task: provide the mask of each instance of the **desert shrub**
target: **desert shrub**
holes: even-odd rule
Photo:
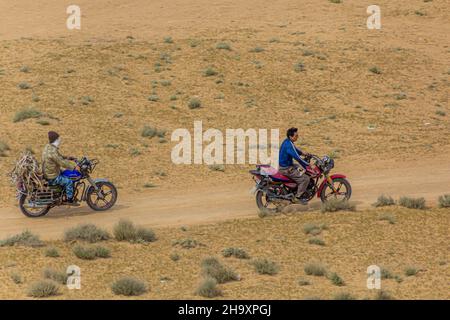
[[[254,266],[256,272],[259,274],[275,275],[279,272],[279,268],[277,264],[276,263],[265,258],[259,258],[261,259],[256,259],[252,261],[252,265]]]
[[[30,68],[27,66],[25,65],[21,67],[20,70],[21,72],[28,73],[30,72]]]
[[[201,101],[197,98],[191,98],[188,103],[188,107],[191,109],[196,109],[201,107]]]
[[[123,277],[117,280],[112,284],[111,288],[113,293],[117,295],[132,296],[138,296],[143,294],[147,292],[148,288],[146,283],[136,278],[127,276],[128,277]]]
[[[10,275],[11,280],[16,284],[20,284],[23,283],[23,279],[20,273],[14,272],[13,271]]]
[[[222,295],[221,291],[217,286],[217,280],[211,277],[206,277],[208,278],[203,279],[199,285],[195,293],[198,295],[209,298],[213,298]]]
[[[45,268],[43,271],[43,277],[47,279],[49,279],[61,284],[66,284],[68,277],[67,273],[63,271],[56,270],[51,268]]]
[[[370,68],[369,71],[375,74],[380,74],[382,73],[381,69],[376,66],[374,66]]]
[[[435,114],[441,116],[446,116],[446,112],[442,110],[437,110],[436,109]]]
[[[161,85],[167,87],[165,86],[169,86],[171,85],[171,81],[169,80],[161,80],[160,83]]]
[[[388,292],[383,290],[379,290],[376,295],[375,298],[375,300],[394,300],[393,296],[389,293]]]
[[[305,234],[318,235],[323,231],[321,230],[325,230],[328,228],[326,224],[320,224],[310,223],[306,223],[303,228],[303,230]]]
[[[55,296],[59,294],[59,287],[58,283],[52,280],[46,279],[42,280],[32,283],[28,290],[28,295],[32,297],[40,298],[52,296]]]
[[[328,278],[331,282],[333,284],[337,286],[344,286],[345,284],[344,280],[336,273],[334,272],[328,276]]]
[[[426,203],[424,198],[423,197],[419,198],[403,197],[402,196],[399,200],[399,205],[405,207],[413,209],[426,209],[425,203]]]
[[[441,208],[449,208],[450,206],[450,194],[445,194],[447,195],[443,195],[438,198],[438,206]],[[1,150],[0,152],[1,154]]]
[[[28,107],[30,108],[25,108],[18,111],[16,113],[13,118],[13,122],[15,123],[23,121],[29,119],[34,118],[38,118],[42,116],[44,114],[38,110],[32,107]]]
[[[294,67],[294,71],[297,72],[302,72],[306,70],[305,65],[301,62],[299,62],[295,64]]]
[[[94,99],[92,97],[88,96],[83,96],[82,98],[81,96],[81,101],[82,105],[88,105],[93,102],[94,102]]]
[[[380,271],[381,273],[381,279],[393,279],[394,277],[394,275],[389,269],[382,267]]]
[[[311,282],[305,279],[299,279],[298,284],[301,286],[306,286],[311,284]]]
[[[225,169],[224,165],[216,164],[212,165],[211,164],[208,168],[213,171],[217,171],[224,172],[225,170]]]
[[[389,196],[381,195],[380,195],[375,203],[371,204],[375,207],[379,207],[395,205],[395,202],[393,198]]]
[[[176,253],[171,253],[170,258],[171,260],[176,262],[176,261],[180,260],[180,255]]]
[[[65,231],[64,237],[64,241],[69,242],[69,241],[80,240],[89,242],[93,243],[110,239],[110,235],[107,231],[100,228],[93,224],[81,224],[71,228]]]
[[[77,245],[73,248],[73,252],[78,258],[86,260],[92,260],[96,258],[109,258],[111,255],[110,250],[107,248],[102,246],[82,245]]]
[[[8,150],[9,152],[10,148],[5,142],[1,141],[0,142],[0,157],[5,157],[7,156],[7,152]]]
[[[44,245],[44,242],[40,240],[39,236],[36,235],[27,230],[19,234],[12,236],[0,241],[0,247],[7,246],[13,246],[15,245],[33,247],[39,247]]]
[[[31,87],[31,85],[27,82],[21,82],[18,84],[18,88],[26,90],[24,89],[30,89]]]
[[[342,3],[342,0],[329,0],[329,2],[336,4],[338,4]]]
[[[308,241],[309,244],[319,245],[321,246],[325,246],[325,242],[322,239],[318,238],[310,238]]]
[[[339,293],[334,296],[334,300],[355,300],[356,298],[352,295],[350,293],[344,292],[340,292],[342,293]]]
[[[386,213],[381,215],[380,215],[378,219],[382,221],[387,221],[391,224],[395,224],[396,220],[395,222],[395,218],[392,214]]]
[[[334,212],[343,210],[346,211],[355,211],[356,209],[355,205],[351,204],[346,200],[331,199],[321,204],[321,211],[324,212]]]
[[[250,52],[255,53],[259,53],[265,51],[265,49],[261,47],[256,47],[252,49],[251,48]]]
[[[201,264],[203,276],[214,278],[218,283],[223,283],[236,280],[239,280],[239,276],[235,272],[235,271],[228,267],[220,263],[218,259],[214,257],[208,257],[203,260]]]
[[[168,36],[166,37],[164,37],[164,42],[170,44],[174,43],[173,42],[173,41],[172,37]]]
[[[157,186],[155,184],[151,183],[146,183],[142,186],[145,188],[154,188]]]
[[[155,127],[150,126],[146,125],[143,129],[141,133],[141,136],[144,137],[152,138],[156,136],[164,139],[166,132],[165,130],[160,130]]]
[[[141,153],[139,149],[135,148],[131,148],[129,151],[130,155],[134,157],[141,155]]]
[[[304,272],[308,275],[321,276],[325,276],[327,272],[325,266],[319,263],[309,263],[304,266]]]
[[[44,126],[50,125],[50,122],[47,120],[42,120],[44,119],[36,121],[36,123]]]
[[[231,46],[227,43],[223,42],[219,43],[216,44],[216,49],[227,50],[231,51],[229,50],[231,50]]]
[[[52,246],[47,248],[46,249],[44,253],[45,256],[48,257],[59,257],[60,255],[58,249],[55,247]]]
[[[151,94],[148,98],[148,100],[152,102],[156,102],[160,100],[159,99],[158,95],[154,94],[152,96]]]
[[[133,243],[140,242],[152,242],[156,240],[156,236],[154,232],[150,229],[141,227],[136,227],[130,220],[122,219],[114,226],[113,231],[114,236],[117,241],[128,241]]]
[[[194,248],[200,245],[201,245],[198,241],[194,239],[186,238],[187,239],[182,239],[174,241],[173,244],[175,246],[179,245],[180,246],[183,248],[188,249]]]
[[[210,76],[214,76],[218,74],[218,72],[214,69],[212,67],[208,67],[208,68],[204,70],[203,74],[205,74],[203,75],[207,77]]]
[[[240,248],[239,248],[230,247],[223,250],[222,253],[224,257],[230,257],[232,256],[241,259],[248,259],[250,258],[247,252],[244,250]]]
[[[408,276],[413,276],[417,274],[419,270],[417,268],[413,267],[410,266],[405,269],[405,275]]]

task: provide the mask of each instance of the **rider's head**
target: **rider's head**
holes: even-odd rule
[[[286,134],[288,139],[289,139],[294,142],[298,140],[298,129],[293,127],[288,129]]]
[[[51,132],[48,132],[49,143],[52,144],[53,144],[58,147],[60,143],[60,138],[59,134],[53,131],[49,131]]]

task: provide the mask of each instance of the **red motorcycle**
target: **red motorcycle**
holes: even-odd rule
[[[334,160],[327,156],[320,158],[314,155],[305,156],[305,161],[309,163],[313,160],[315,166],[307,166],[305,173],[311,178],[308,186],[306,190],[302,195],[300,200],[305,203],[311,200],[317,193],[323,203],[332,198],[344,201],[350,199],[352,190],[349,182],[344,174],[334,174],[330,175],[330,171],[334,168]],[[253,190],[256,194],[256,202],[259,209],[264,212],[275,212],[288,203],[293,203],[297,190],[297,186],[296,182],[278,172],[278,170],[268,165],[257,165],[255,170],[250,171],[256,184]]]

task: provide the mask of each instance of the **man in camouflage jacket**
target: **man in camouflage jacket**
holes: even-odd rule
[[[49,143],[45,147],[42,156],[42,169],[45,179],[48,180],[49,185],[59,185],[64,187],[67,197],[68,203],[77,207],[79,204],[75,202],[73,198],[74,194],[74,190],[73,181],[66,177],[61,174],[61,168],[69,169],[70,170],[79,169],[73,162],[69,161],[71,159],[61,155],[59,151],[59,147],[61,140],[58,133],[51,131],[48,133]]]

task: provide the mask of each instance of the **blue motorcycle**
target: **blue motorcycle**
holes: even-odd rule
[[[90,160],[84,156],[81,160],[73,159],[81,170],[66,170],[61,173],[70,179],[74,182],[74,200],[79,202],[86,201],[89,207],[96,211],[104,211],[113,207],[117,200],[118,193],[116,188],[112,183],[105,179],[92,179],[91,175],[95,168],[99,162],[94,159]],[[63,187],[57,185],[55,186],[48,185],[46,181],[41,186],[34,185],[32,190],[28,190],[24,183],[19,183],[18,188],[19,206],[23,214],[29,217],[40,217],[46,215],[52,207],[68,204],[66,195]]]

